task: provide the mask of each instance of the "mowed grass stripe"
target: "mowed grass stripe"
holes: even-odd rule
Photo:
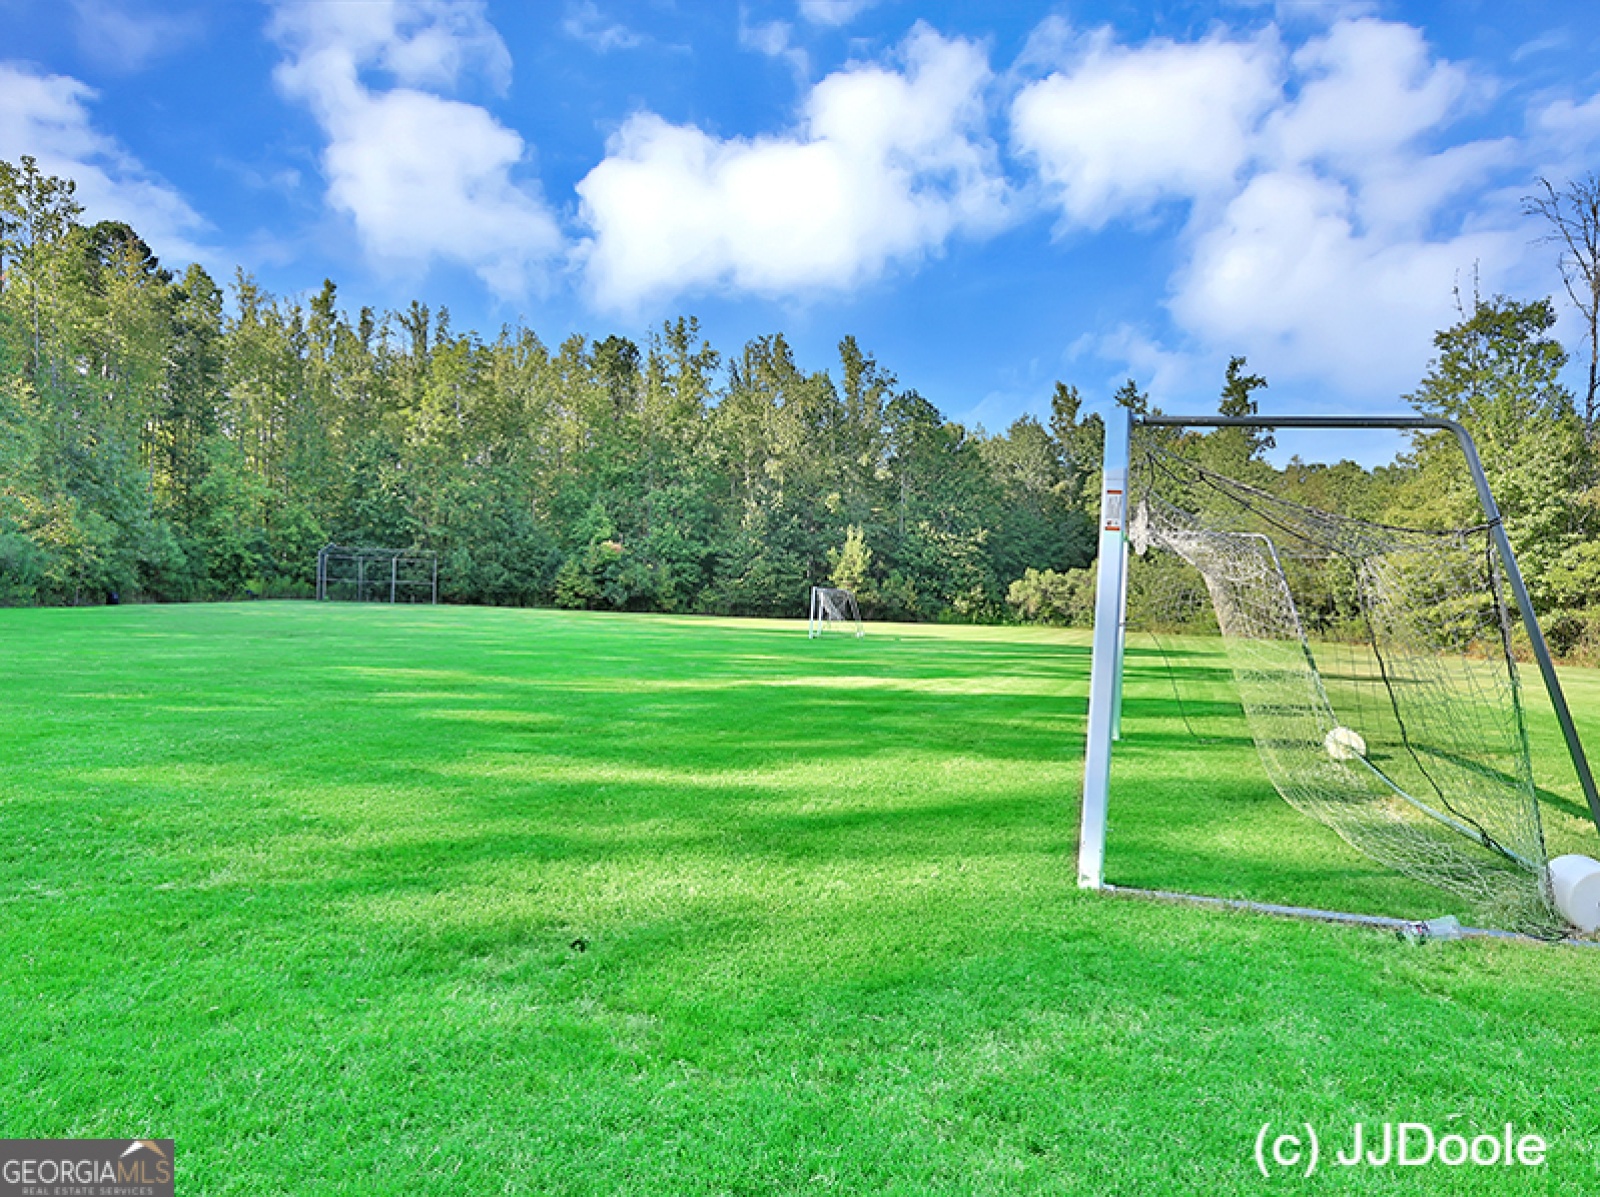
[[[477,609],[256,605],[0,612],[0,1001],[7,1013],[4,1135],[176,1135],[182,1192],[919,1193],[1227,1193],[1259,1190],[1250,1151],[1260,1121],[1513,1120],[1551,1139],[1550,1192],[1592,1179],[1596,954],[1478,943],[1418,948],[1367,933],[1117,901],[1076,891],[1073,858],[1088,654],[1083,634],[1032,629],[888,627],[808,643],[801,624]],[[1448,902],[1369,865],[1273,796],[1219,683],[1209,743],[1197,744],[1163,698],[1164,665],[1134,651],[1114,790],[1111,875],[1120,880],[1427,917]],[[1438,1192],[1437,1173],[1338,1175],[1340,1191]],[[1504,1192],[1504,1175],[1451,1171],[1452,1192]],[[1597,710],[1591,677],[1573,674],[1575,709]]]

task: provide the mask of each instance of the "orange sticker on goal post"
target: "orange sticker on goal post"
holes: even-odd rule
[[[1109,489],[1104,492],[1103,513],[1103,530],[1107,532],[1118,532],[1122,531],[1123,513],[1123,491],[1118,489]]]

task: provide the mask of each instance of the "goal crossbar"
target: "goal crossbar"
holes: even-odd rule
[[[1093,649],[1078,864],[1079,887],[1105,889],[1104,860],[1112,746],[1120,737],[1121,691],[1126,632],[1130,455],[1133,427],[1208,428],[1431,430],[1451,433],[1462,450],[1489,533],[1502,564],[1505,577],[1595,825],[1600,830],[1600,795],[1544,638],[1475,445],[1468,431],[1456,421],[1418,416],[1369,417],[1329,416],[1229,417],[1141,416],[1125,411],[1106,420]]]

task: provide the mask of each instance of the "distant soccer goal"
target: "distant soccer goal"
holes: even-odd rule
[[[815,586],[811,591],[808,638],[817,638],[829,624],[841,624],[847,629],[852,629],[858,638],[864,636],[864,628],[856,598],[853,592],[847,589]]]
[[[1537,663],[1592,816],[1600,827],[1600,798],[1475,448],[1459,424],[1420,417],[1181,418],[1157,416],[1108,420],[1079,876],[1083,887],[1105,888],[1104,855],[1111,753],[1120,727],[1122,667],[1130,591],[1141,598],[1187,587],[1186,618],[1195,618],[1195,597],[1210,606],[1240,704],[1267,778],[1288,804],[1331,829],[1355,849],[1398,871],[1451,893],[1489,921],[1526,928],[1560,926],[1560,919],[1593,930],[1600,912],[1574,906],[1561,864],[1547,859],[1516,656],[1521,639]],[[1455,434],[1483,517],[1470,527],[1423,529],[1381,525],[1305,505],[1220,473],[1193,452],[1192,427],[1430,429]]]
[[[318,600],[400,603],[438,603],[438,565],[436,553],[424,550],[341,546],[330,544],[319,551],[316,564],[316,595]]]

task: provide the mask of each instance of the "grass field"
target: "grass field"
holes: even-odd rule
[[[0,1134],[13,1137],[176,1137],[179,1193],[688,1194],[855,1193],[1581,1193],[1600,1185],[1600,951],[1487,942],[1413,945],[1378,933],[1080,894],[1072,865],[1089,651],[1083,634],[1040,630],[872,626],[868,638],[807,641],[801,624],[493,610],[267,604],[0,612],[0,1009],[4,1015]],[[1113,796],[1109,875],[1116,881],[1421,917],[1447,912],[1449,900],[1370,866],[1275,798],[1204,655],[1180,666],[1218,684],[1203,745],[1174,716],[1163,664],[1134,647]],[[1551,1146],[1541,1168],[1325,1167],[1309,1180],[1260,1177],[1253,1146],[1267,1121],[1344,1139],[1356,1121],[1540,1134]],[[1547,719],[1535,728],[1556,842],[1596,852]],[[1569,695],[1590,743],[1600,745],[1600,677],[1573,671]]]

